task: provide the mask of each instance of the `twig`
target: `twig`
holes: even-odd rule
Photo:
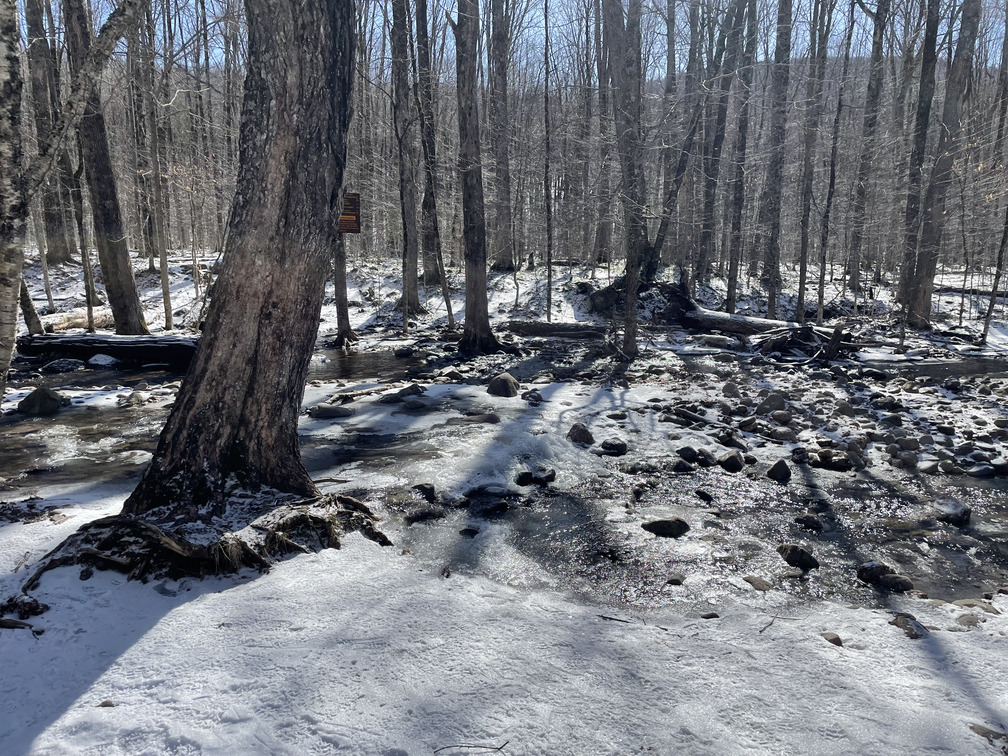
[[[618,622],[628,624],[634,624],[629,620],[620,618],[606,615],[602,614],[599,614],[598,617],[604,620]]]
[[[437,753],[449,749],[465,749],[472,750],[481,749],[477,752],[489,753],[502,752],[509,741],[506,741],[499,746],[479,745],[463,744],[449,745],[434,749],[433,753]]]

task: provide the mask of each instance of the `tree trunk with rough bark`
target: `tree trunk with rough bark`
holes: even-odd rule
[[[764,185],[760,203],[759,224],[760,243],[756,248],[764,263],[763,277],[767,287],[768,307],[767,318],[777,319],[777,302],[782,284],[780,269],[780,246],[781,208],[788,113],[787,98],[790,73],[790,64],[792,29],[792,0],[780,0],[778,6],[776,44],[769,91],[770,110],[769,147],[770,153],[766,168]]]
[[[927,12],[924,37],[921,53],[921,70],[913,137],[909,162],[904,223],[904,243],[898,293],[898,299],[905,307],[909,307],[912,296],[911,290],[916,262],[920,221],[920,208],[927,137],[935,88],[935,75],[937,60],[936,46],[939,23],[941,19],[940,0],[927,0]]]
[[[963,132],[962,117],[969,91],[968,85],[971,72],[975,45],[981,14],[981,0],[964,0],[956,49],[948,79],[935,161],[922,208],[922,228],[914,277],[911,287],[912,296],[908,316],[909,322],[917,327],[926,327],[930,325],[934,279],[946,217],[946,197],[953,180],[953,164],[963,148],[961,141]]]
[[[491,28],[489,57],[490,69],[490,90],[489,107],[491,144],[494,160],[495,213],[492,239],[491,266],[495,271],[510,272],[516,269],[512,229],[511,177],[510,162],[510,128],[508,98],[508,78],[510,58],[510,16],[508,0],[490,0]]]
[[[455,37],[457,74],[456,79],[459,132],[459,165],[462,199],[466,294],[465,317],[460,349],[465,352],[495,352],[501,348],[491,329],[488,310],[486,229],[479,129],[477,79],[479,28],[479,6],[477,0],[459,0],[457,20],[451,23]]]
[[[43,10],[41,0],[25,0],[25,21],[28,34],[27,60],[32,89],[32,101],[37,137],[40,143],[48,139],[56,119],[52,103],[58,102],[59,94],[55,89],[55,74],[53,70],[53,58],[45,30]],[[52,173],[40,188],[47,262],[51,264],[64,264],[72,261],[74,250],[72,229],[67,227],[65,214],[60,201],[60,185],[58,173]]]
[[[418,278],[419,244],[417,229],[417,190],[415,174],[415,129],[416,119],[412,105],[415,99],[411,97],[409,67],[410,62],[408,25],[409,21],[408,0],[393,0],[392,7],[393,12],[391,41],[392,55],[393,115],[398,159],[400,208],[402,221],[403,255],[403,288],[400,306],[404,316],[404,329],[409,315],[418,314],[423,310],[419,301]]]
[[[137,334],[148,333],[127,248],[125,233],[111,160],[105,123],[97,84],[92,83],[87,94],[86,109],[79,128],[87,183],[91,201],[96,246],[110,304],[116,323],[116,332],[122,334]],[[92,45],[90,26],[82,0],[64,0],[69,58],[75,76],[81,69]]]
[[[301,460],[297,424],[312,348],[316,337],[340,198],[350,117],[355,38],[354,3],[317,0],[245,0],[249,33],[247,73],[240,136],[240,167],[222,265],[199,346],[143,479],[124,506],[124,514],[143,515],[159,507],[188,518],[222,512],[227,502],[230,480],[249,491],[264,487],[299,495],[315,495],[316,489]]]
[[[890,0],[879,0],[873,16],[873,38],[870,61],[870,69],[864,111],[860,144],[860,153],[855,185],[848,255],[847,277],[849,288],[856,294],[860,292],[861,253],[863,245],[867,206],[869,178],[874,157],[878,115],[884,78],[883,59],[883,49],[889,17]]]
[[[644,217],[645,189],[642,161],[642,112],[641,93],[642,73],[641,50],[641,0],[630,0],[625,17],[621,0],[603,0],[605,42],[608,52],[615,95],[614,104],[618,151],[623,179],[623,190],[621,195],[627,243],[626,276],[626,309],[622,352],[629,358],[637,357],[637,305],[642,263],[647,255],[648,242],[646,221]]]
[[[4,393],[16,333],[23,260],[23,251],[27,212],[21,166],[21,107],[22,83],[19,55],[20,34],[15,2],[4,0],[0,4],[0,400]]]

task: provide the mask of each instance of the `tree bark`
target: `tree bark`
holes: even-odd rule
[[[937,59],[936,51],[938,28],[941,19],[940,0],[927,0],[927,14],[921,54],[922,60],[913,138],[909,163],[904,222],[904,242],[897,300],[909,308],[912,295],[911,289],[915,270],[920,224],[920,207],[927,139],[935,87],[935,74]]]
[[[56,90],[55,74],[53,70],[53,58],[45,30],[43,10],[41,0],[25,0],[25,19],[28,35],[27,59],[32,88],[32,97],[37,139],[43,144],[49,137],[56,119],[53,109],[53,103],[58,102],[59,94]],[[41,187],[41,202],[44,227],[47,262],[51,264],[63,264],[71,262],[73,257],[73,231],[66,226],[66,219],[60,200],[59,174],[51,174]]]
[[[927,327],[930,323],[934,280],[945,221],[947,192],[952,183],[954,162],[961,149],[962,116],[969,90],[968,83],[971,72],[975,44],[981,13],[981,0],[963,0],[959,33],[954,57],[947,83],[936,157],[922,209],[922,223],[921,236],[912,288],[913,294],[908,314],[909,322],[916,327]]]
[[[354,3],[315,0],[246,0],[249,52],[240,137],[240,167],[222,265],[199,346],[143,479],[124,506],[124,514],[143,515],[160,506],[189,518],[222,513],[228,497],[229,477],[250,491],[265,487],[302,496],[318,493],[301,460],[297,424],[312,347],[316,338],[345,164],[355,46]]]
[[[735,168],[731,186],[729,264],[727,280],[726,313],[733,314],[736,308],[738,285],[738,277],[742,251],[742,224],[745,199],[745,178],[752,79],[752,68],[755,60],[757,36],[756,0],[748,0],[747,5],[746,32],[746,42],[744,56],[741,66],[739,95],[742,101],[739,108],[734,164]]]
[[[861,135],[859,165],[855,183],[849,246],[849,261],[847,273],[849,287],[856,295],[860,290],[860,260],[863,243],[869,179],[874,157],[878,114],[884,77],[883,60],[883,50],[891,0],[879,0],[873,18],[873,38],[868,82]]]
[[[759,225],[760,243],[756,247],[764,262],[763,276],[767,286],[768,306],[767,318],[777,319],[777,301],[782,285],[780,270],[780,223],[787,122],[788,118],[787,97],[790,74],[790,64],[792,28],[792,0],[780,0],[778,6],[776,43],[769,95],[771,112],[769,134],[769,156],[760,204]]]
[[[403,245],[403,290],[400,305],[404,318],[403,327],[407,327],[408,316],[422,312],[418,289],[418,271],[419,249],[417,227],[417,192],[415,174],[415,142],[414,138],[416,118],[412,106],[415,99],[411,97],[409,69],[408,0],[392,0],[393,13],[391,43],[392,51],[393,114],[398,160],[399,190]]]
[[[645,196],[645,185],[642,162],[642,113],[641,92],[642,74],[641,51],[641,0],[630,0],[625,17],[621,0],[603,0],[605,42],[612,65],[611,72],[615,93],[614,108],[619,156],[623,181],[623,190],[621,194],[627,242],[626,271],[626,307],[622,352],[631,359],[637,356],[637,305],[642,263],[648,246],[647,228],[644,216]]]
[[[505,0],[490,0],[491,28],[489,57],[490,69],[490,93],[489,106],[491,144],[494,160],[495,211],[491,258],[494,271],[510,272],[516,269],[512,229],[512,219],[510,153],[509,89],[508,80],[510,57],[510,23],[509,2]]]
[[[20,33],[15,3],[4,0],[0,5],[0,400],[4,393],[16,333],[23,260],[23,253],[27,208],[22,174],[21,119],[22,80],[19,56]]]
[[[456,43],[456,83],[458,106],[459,140],[459,166],[462,198],[466,293],[465,317],[460,349],[465,352],[493,352],[499,350],[500,345],[491,330],[488,313],[486,228],[479,130],[477,79],[479,24],[479,6],[477,0],[459,0],[457,19],[452,25]]]
[[[148,333],[141,306],[126,243],[126,237],[110,155],[104,117],[97,85],[92,83],[87,94],[86,110],[80,124],[80,134],[86,178],[91,201],[96,247],[116,325],[116,332],[122,334],[137,334]],[[82,0],[64,0],[69,57],[72,70],[76,76],[83,67],[92,43],[90,27]]]
[[[552,281],[553,249],[553,204],[550,163],[551,143],[550,100],[550,55],[549,10],[548,0],[544,0],[543,12],[545,36],[544,45],[544,130],[545,134],[544,157],[543,188],[545,209],[546,235],[546,322],[552,321]]]

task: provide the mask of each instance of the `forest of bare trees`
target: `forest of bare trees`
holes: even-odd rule
[[[935,274],[947,268],[990,275],[1006,223],[1005,137],[1008,102],[1008,14],[1003,3],[966,0],[757,2],[753,0],[554,0],[547,8],[527,0],[495,0],[473,5],[474,39],[459,59],[455,3],[363,0],[355,5],[357,46],[345,188],[362,196],[363,233],[345,246],[348,255],[387,259],[403,267],[405,311],[419,312],[418,285],[433,285],[470,256],[463,186],[478,166],[485,265],[500,272],[552,260],[572,263],[609,262],[615,276],[629,259],[630,276],[678,278],[694,293],[707,286],[731,313],[740,281],[765,294],[758,308],[771,317],[823,320],[824,281],[841,279],[857,305],[891,283],[907,321],[922,327],[930,321]],[[24,231],[50,265],[98,265],[119,333],[145,333],[128,257],[147,259],[150,271],[165,270],[167,255],[222,251],[238,167],[238,132],[248,54],[246,11],[240,0],[145,0],[136,4],[107,64],[84,96],[83,118],[66,118],[71,87],[97,31],[117,4],[109,0],[13,0],[3,3],[17,24],[22,87],[21,163],[33,167]],[[164,310],[170,328],[172,309],[166,277]]]

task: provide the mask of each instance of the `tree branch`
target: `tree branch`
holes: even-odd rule
[[[82,67],[71,83],[70,93],[60,116],[46,140],[40,144],[39,151],[25,172],[25,201],[27,206],[54,166],[57,153],[70,131],[77,126],[83,117],[91,90],[119,40],[135,21],[141,7],[141,0],[122,0],[118,7],[111,13],[94,41]]]

